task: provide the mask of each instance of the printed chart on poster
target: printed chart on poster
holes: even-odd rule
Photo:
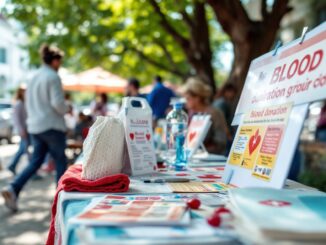
[[[300,38],[276,50],[270,52],[252,61],[236,111],[233,121],[233,125],[239,125],[228,159],[223,180],[239,187],[267,187],[282,188],[288,175],[294,153],[296,149],[302,127],[310,102],[326,99],[326,63],[325,59],[326,43],[326,22],[306,34],[304,39]],[[268,115],[267,111],[277,111],[281,113]]]

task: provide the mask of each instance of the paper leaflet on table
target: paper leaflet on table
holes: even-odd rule
[[[116,225],[120,226],[139,225],[188,225],[190,221],[190,214],[187,210],[185,202],[167,201],[162,200],[159,196],[151,197],[146,197],[140,196],[131,198],[131,197],[119,195],[107,195],[99,201],[92,205],[83,212],[71,220],[72,223],[92,225]]]
[[[238,188],[230,190],[230,195],[231,210],[237,218],[235,222],[237,230],[246,237],[261,242],[271,239],[291,240],[304,241],[304,240],[326,242],[326,193],[309,190],[279,190],[268,188]]]
[[[236,238],[234,232],[213,228],[207,224],[206,220],[197,219],[192,222],[191,226],[179,227],[145,227],[141,226],[137,227],[119,227],[107,229],[105,228],[99,230],[99,228],[85,227],[77,228],[77,233],[80,240],[82,240],[88,244],[106,244],[110,243],[129,244],[133,243],[142,244],[163,244],[174,244],[176,240],[182,244],[189,244],[193,243],[198,244],[215,244],[226,243],[228,244]]]
[[[168,185],[174,193],[212,193],[216,192],[221,193],[227,193],[227,191],[231,188],[235,188],[235,186],[231,185],[224,184],[223,182],[210,183],[202,182],[188,182],[186,183],[168,183]]]
[[[207,167],[203,166],[204,167],[197,167],[189,168],[188,171],[174,171],[166,169],[161,169],[156,173],[134,177],[133,179],[140,180],[144,178],[156,178],[160,179],[169,178],[183,178],[187,179],[191,181],[204,182],[216,182],[221,181],[224,170],[224,167],[222,166]]]

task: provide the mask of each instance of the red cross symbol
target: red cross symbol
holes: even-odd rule
[[[278,207],[290,206],[291,204],[291,203],[286,201],[272,200],[263,200],[265,201],[261,201],[258,203],[269,206]]]

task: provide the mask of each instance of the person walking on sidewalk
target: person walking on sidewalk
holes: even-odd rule
[[[15,176],[16,174],[16,167],[19,162],[21,157],[26,153],[28,154],[29,159],[30,161],[30,155],[28,152],[28,147],[30,143],[29,135],[28,135],[27,131],[27,127],[26,123],[27,115],[25,107],[25,89],[21,87],[17,90],[16,94],[15,103],[13,110],[13,118],[14,126],[16,129],[20,137],[20,142],[18,150],[14,156],[8,168]]]
[[[2,191],[2,195],[5,200],[5,205],[13,212],[17,211],[17,199],[22,189],[28,181],[37,171],[41,166],[48,151],[56,163],[56,182],[62,176],[66,169],[67,165],[65,153],[66,143],[66,138],[65,134],[66,130],[64,115],[68,110],[68,106],[65,104],[64,95],[60,78],[57,73],[60,66],[63,55],[62,51],[56,48],[45,45],[41,49],[41,56],[43,64],[37,71],[32,80],[28,83],[26,97],[27,121],[27,127],[32,139],[33,151],[30,162],[22,172],[16,176],[14,180],[6,187]]]

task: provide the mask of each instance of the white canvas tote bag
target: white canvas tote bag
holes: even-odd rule
[[[82,178],[84,179],[93,180],[110,175],[115,174],[121,173],[122,169],[124,165],[124,142],[125,138],[124,127],[123,122],[119,118],[111,117],[98,116],[95,122],[90,129],[87,137],[84,142],[83,146],[84,158],[84,163],[82,173]]]

